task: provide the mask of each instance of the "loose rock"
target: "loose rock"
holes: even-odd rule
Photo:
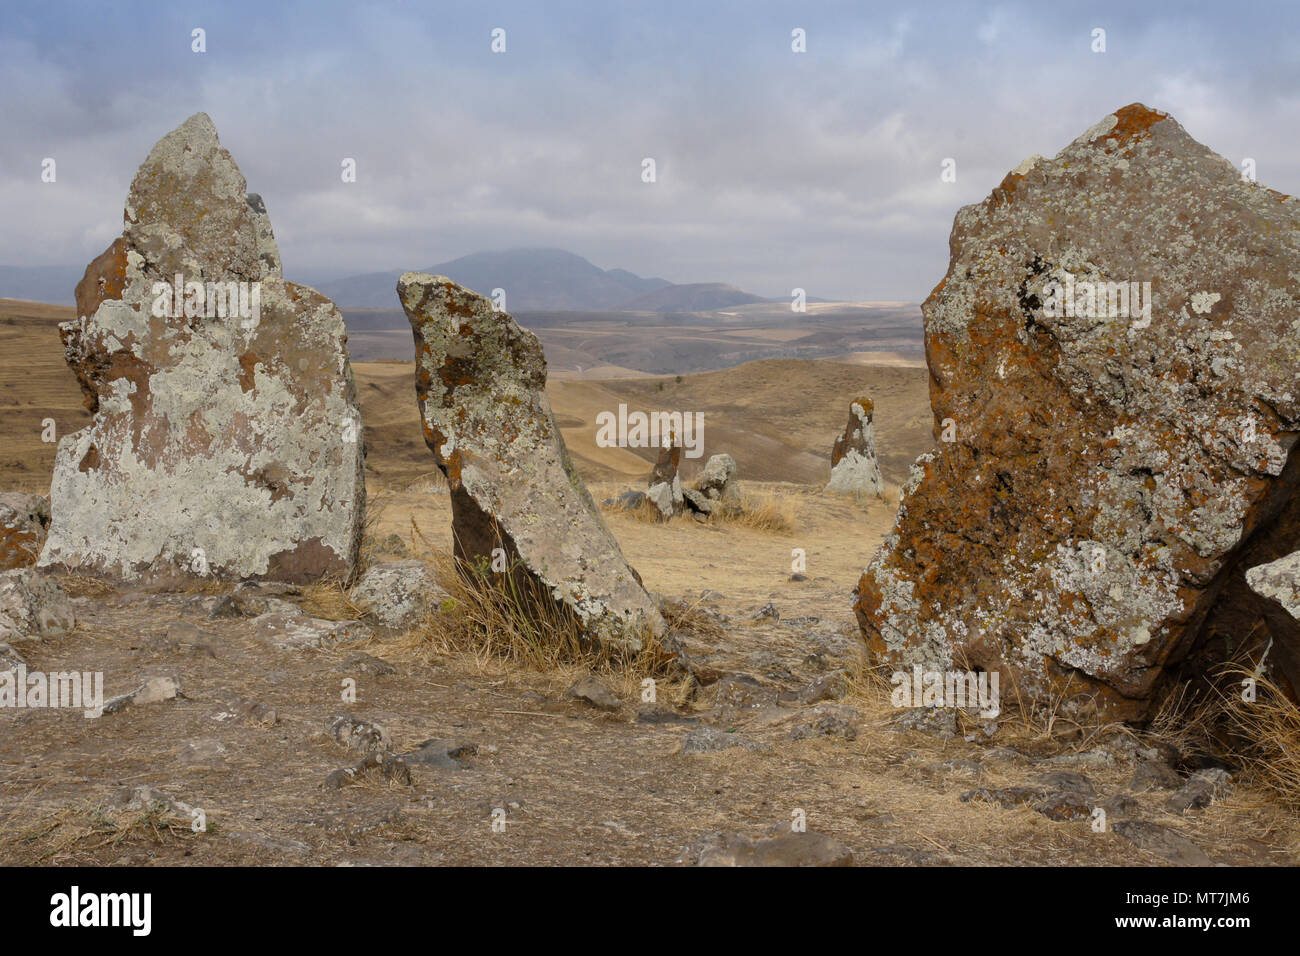
[[[1213,860],[1198,846],[1178,831],[1155,823],[1134,820],[1115,822],[1111,828],[1114,832],[1136,846],[1177,865],[1194,866],[1213,866]]]
[[[71,632],[76,627],[76,615],[72,604],[63,590],[54,579],[32,568],[21,568],[0,573],[0,641],[38,640],[45,637],[60,636]]]
[[[417,560],[408,560],[373,565],[350,591],[350,598],[381,625],[394,630],[408,630],[418,625],[450,596],[437,582],[424,562]]]
[[[303,617],[293,617],[281,614],[267,614],[252,620],[251,627],[254,635],[278,648],[286,650],[321,649],[332,647],[336,645],[369,639],[374,634],[367,626],[357,621],[345,621],[341,622]]]
[[[588,675],[571,686],[568,691],[568,697],[584,702],[597,709],[605,711],[617,711],[621,706],[621,702],[604,680],[594,675]]]
[[[1195,772],[1178,791],[1171,795],[1166,805],[1168,810],[1173,813],[1183,813],[1192,809],[1204,809],[1216,800],[1225,798],[1230,794],[1233,788],[1231,775],[1219,768],[1210,768]]]
[[[334,739],[351,750],[366,753],[373,753],[379,751],[388,751],[391,747],[391,739],[387,731],[381,726],[370,721],[348,715],[336,715],[326,720],[325,729]]]

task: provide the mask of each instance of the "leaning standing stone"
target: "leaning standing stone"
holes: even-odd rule
[[[486,299],[440,276],[408,272],[398,282],[398,296],[413,328],[416,348],[416,388],[426,440],[449,484],[456,557],[489,568],[507,568],[516,586],[555,602],[592,638],[628,649],[639,649],[645,636],[664,632],[662,617],[601,518],[587,490],[574,469],[545,394],[546,366],[539,340]]]

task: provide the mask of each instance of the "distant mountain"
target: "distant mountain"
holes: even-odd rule
[[[85,267],[61,266],[31,267],[0,266],[0,298],[18,299],[57,305],[75,306],[74,289],[84,275]]]
[[[670,285],[649,292],[635,299],[630,300],[623,305],[623,310],[667,313],[708,311],[761,302],[769,301],[724,283],[696,283],[692,284]]]
[[[629,300],[672,284],[662,279],[641,277],[622,269],[602,270],[581,256],[555,248],[523,248],[497,252],[479,252],[421,270],[446,276],[461,285],[488,296],[497,288],[505,290],[507,311],[594,311],[619,309]],[[397,304],[395,288],[400,271],[360,275],[321,283],[317,288],[342,308],[392,308]]]
[[[722,283],[673,284],[662,278],[643,277],[624,269],[603,270],[581,256],[557,248],[521,248],[495,252],[479,252],[423,269],[427,272],[444,275],[466,287],[488,296],[497,288],[505,290],[508,312],[634,311],[669,313],[711,310],[767,300]],[[74,288],[84,274],[84,266],[22,267],[0,266],[0,298],[14,298],[63,305],[75,305]],[[316,272],[317,282],[309,283],[345,310],[367,309],[400,310],[395,291],[400,270],[331,278]],[[303,283],[302,272],[289,277]]]

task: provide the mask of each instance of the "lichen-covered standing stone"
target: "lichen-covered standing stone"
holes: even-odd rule
[[[413,328],[416,351],[416,387],[425,438],[449,484],[453,516],[454,549],[457,558],[492,569],[507,568],[516,586],[525,587],[562,607],[591,639],[636,650],[648,634],[662,635],[665,623],[634,570],[628,565],[571,462],[545,393],[546,366],[540,341],[486,299],[440,276],[408,272],[399,279],[398,296]]]
[[[1141,718],[1167,675],[1203,674],[1260,636],[1258,605],[1245,582],[1245,570],[1295,550],[1300,541],[1300,461],[1293,453],[1300,417],[1300,202],[1245,179],[1233,164],[1195,141],[1169,115],[1134,104],[1105,117],[1052,159],[1033,157],[1007,176],[985,201],[959,211],[950,239],[950,269],[923,307],[938,455],[922,456],[905,488],[895,527],[861,577],[856,610],[869,649],[885,664],[995,670],[1026,699],[1062,697],[1065,710],[1093,702],[1104,716]]]
[[[328,298],[281,278],[279,256],[261,197],[247,193],[244,178],[206,115],[197,114],[159,141],[135,176],[126,203],[123,236],[90,265],[77,289],[78,319],[60,326],[67,357],[94,416],[91,425],[60,440],[51,489],[51,528],[39,564],[126,579],[216,576],[306,580],[352,573],[359,548],[365,497],[360,413],[341,314]]]
[[[843,431],[834,444],[831,457],[832,469],[825,491],[834,493],[878,495],[882,494],[882,479],[875,449],[873,415],[874,405],[870,399],[863,397],[850,403],[849,419]]]

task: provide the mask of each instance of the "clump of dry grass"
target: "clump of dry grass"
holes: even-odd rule
[[[1190,681],[1171,688],[1160,704],[1146,728],[1146,736],[1152,740],[1162,742],[1173,749],[1185,760],[1212,755],[1216,751],[1215,729],[1221,724],[1224,706],[1222,700],[1205,686],[1196,687]]]
[[[1291,810],[1300,809],[1300,707],[1273,682],[1247,668],[1235,666],[1225,670],[1222,676],[1234,680],[1239,688],[1243,680],[1254,680],[1255,700],[1247,701],[1242,693],[1220,693],[1223,721],[1237,743],[1234,756],[1241,761],[1245,774],[1260,788],[1270,793]]]
[[[630,505],[620,502],[616,496],[610,504],[600,504],[601,509],[606,512],[624,514],[638,521],[645,523],[658,523],[664,520],[662,515],[648,497],[644,497],[636,505]]]
[[[878,720],[895,711],[891,699],[892,685],[887,668],[872,662],[864,648],[860,648],[848,667],[848,693],[845,699],[861,712]]]
[[[725,523],[771,533],[786,534],[794,533],[797,527],[799,506],[797,499],[766,492],[762,493],[746,493],[742,495],[739,507],[719,507],[713,512],[712,519]]]
[[[447,479],[438,468],[418,476],[399,489],[404,492],[433,492],[447,489]]]
[[[341,577],[331,576],[302,587],[302,592],[298,602],[304,613],[313,618],[335,621],[354,621],[364,616],[366,609],[352,601],[347,583]]]
[[[160,800],[138,810],[115,810],[87,803],[80,803],[46,814],[30,826],[8,830],[7,838],[0,839],[0,856],[13,863],[24,862],[29,865],[51,862],[74,862],[87,859],[100,849],[141,841],[161,843],[169,839],[190,840],[201,836],[192,830],[191,821],[179,817]],[[210,819],[207,823],[208,833],[216,829],[216,824]]]
[[[61,587],[70,597],[84,597],[97,598],[116,591],[115,585],[105,579],[75,571],[59,575],[58,580]]]
[[[715,644],[726,638],[726,630],[715,620],[700,608],[702,598],[690,603],[674,599],[665,600],[660,606],[660,611],[670,631],[680,633],[684,632],[692,634],[705,643]]]
[[[380,544],[379,528],[387,503],[386,498],[376,495],[367,495],[366,510],[362,528],[362,536],[355,576],[359,577],[372,566]]]
[[[436,654],[470,655],[483,667],[494,663],[546,672],[583,670],[621,677],[661,677],[667,675],[675,658],[648,629],[640,637],[640,649],[624,649],[589,639],[572,613],[535,587],[519,561],[503,572],[493,572],[487,563],[471,564],[443,552],[431,560],[431,572],[449,596],[429,618],[406,637],[408,647]]]

